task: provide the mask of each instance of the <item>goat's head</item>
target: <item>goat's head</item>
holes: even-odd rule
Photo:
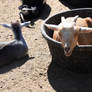
[[[0,23],[1,26],[11,29],[14,33],[15,37],[15,39],[20,40],[22,35],[20,35],[21,33],[21,28],[25,26],[27,26],[31,23],[29,22],[25,22],[20,24],[19,21],[15,21],[17,22],[13,22],[10,24],[6,24]]]
[[[14,30],[12,31],[20,30],[22,27],[27,26],[30,24],[30,21],[22,23],[18,23],[20,22],[18,21],[14,22],[11,22],[11,24],[8,24],[0,23],[1,26],[8,28]]]
[[[64,52],[66,56],[70,56],[71,55],[74,48],[77,44],[78,40],[78,36],[81,31],[81,33],[88,32],[92,32],[92,28],[83,27],[79,27],[76,25],[76,21],[78,17],[79,16],[74,16],[76,17],[72,17],[65,19],[63,16],[61,19],[61,23],[58,25],[49,24],[45,24],[45,26],[52,30],[57,31],[58,31],[59,39],[60,39],[62,43],[62,47],[64,48]]]

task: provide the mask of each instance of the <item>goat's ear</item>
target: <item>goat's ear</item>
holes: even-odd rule
[[[76,21],[79,16],[80,15],[76,15],[73,19],[74,22],[76,22]]]
[[[27,22],[25,22],[20,24],[21,28],[25,26],[31,25],[29,24],[32,22],[29,21]]]
[[[11,29],[12,28],[11,24],[0,24],[1,26]]]
[[[59,29],[58,26],[59,25],[49,24],[44,24],[47,28],[53,30],[53,31],[57,31]]]
[[[80,27],[79,31],[81,32],[79,33],[88,33],[92,32],[92,28],[84,27]]]
[[[62,23],[65,22],[65,17],[61,17],[61,21]]]

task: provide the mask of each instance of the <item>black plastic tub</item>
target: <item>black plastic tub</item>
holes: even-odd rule
[[[67,2],[69,4],[74,7],[79,8],[83,8],[92,7],[92,0],[61,0]]]
[[[52,60],[56,62],[61,66],[72,71],[77,72],[85,72],[83,73],[88,72],[86,73],[91,72],[92,72],[92,45],[82,45],[76,46],[71,56],[70,57],[66,57],[64,54],[64,51],[62,47],[61,46],[62,43],[57,41],[52,38],[53,33],[54,32],[48,29],[48,28],[44,26],[44,23],[51,24],[59,24],[61,19],[61,16],[69,17],[73,17],[77,15],[79,15],[81,17],[92,17],[92,8],[79,8],[81,9],[76,9],[63,12],[57,14],[45,20],[41,27],[41,31],[43,36],[46,40],[48,44],[52,57]]]

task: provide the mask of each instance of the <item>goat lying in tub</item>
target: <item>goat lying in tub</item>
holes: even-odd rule
[[[18,8],[22,11],[18,14],[20,15],[21,22],[29,21],[30,19],[38,17],[43,7],[46,3],[46,0],[21,0],[22,2],[22,6]]]
[[[15,38],[15,39],[9,42],[0,42],[0,66],[2,66],[2,65],[10,63],[12,60],[21,58],[26,56],[27,55],[28,49],[27,45],[22,35],[21,30],[22,27],[27,26],[31,23],[29,22],[27,22],[19,24],[18,20],[17,22],[9,24],[0,24],[1,26],[11,29],[13,31]]]
[[[92,45],[92,27],[91,29],[92,25],[92,19],[89,17],[85,18],[81,18],[81,17],[76,16],[74,17],[69,17],[65,19],[64,17],[61,17],[61,23],[57,25],[51,24],[45,24],[45,26],[52,30],[54,30],[53,36],[53,40],[54,39],[58,41],[62,42],[62,47],[64,48],[64,52],[66,56],[70,56],[71,55],[73,50],[76,45]]]

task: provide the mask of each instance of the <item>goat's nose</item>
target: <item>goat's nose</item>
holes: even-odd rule
[[[69,52],[70,48],[71,47],[65,47],[65,51],[68,52]]]

